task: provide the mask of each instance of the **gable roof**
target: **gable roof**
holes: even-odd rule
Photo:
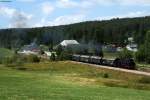
[[[65,46],[71,45],[75,45],[80,44],[75,40],[65,40],[61,42],[60,45]]]

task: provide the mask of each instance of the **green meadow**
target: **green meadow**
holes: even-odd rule
[[[7,66],[0,65],[0,100],[150,100],[150,81],[147,81],[150,77],[137,75],[133,74],[116,71],[114,71],[106,69],[96,68],[92,66],[79,64],[73,62],[67,61],[63,61],[59,62],[49,62],[33,63],[29,63],[15,66],[11,66],[5,67]]]

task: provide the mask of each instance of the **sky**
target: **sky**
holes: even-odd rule
[[[150,14],[150,0],[0,0],[0,29],[7,28],[21,28],[34,27],[51,26],[64,25],[69,24],[86,21],[101,20],[106,20],[114,18],[124,18],[128,17],[128,18],[145,16],[149,16]],[[11,1],[9,2],[3,2],[5,1]]]

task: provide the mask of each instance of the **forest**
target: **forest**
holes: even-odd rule
[[[10,48],[11,49],[15,48],[19,48],[23,45],[28,44],[36,40],[36,42],[39,44],[50,45],[55,45],[59,43],[61,41],[65,39],[74,39],[81,43],[91,43],[89,42],[96,43],[100,43],[102,44],[107,43],[107,44],[111,43],[121,45],[125,45],[126,43],[125,39],[126,40],[129,37],[134,37],[136,43],[140,45],[144,43],[145,37],[147,31],[150,30],[150,16],[145,16],[147,17],[126,18],[119,19],[119,18],[109,20],[97,21],[90,21],[77,23],[68,25],[52,26],[47,27],[27,28],[21,28],[1,29],[0,32],[0,47]]]

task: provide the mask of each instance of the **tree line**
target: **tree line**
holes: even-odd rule
[[[127,39],[127,37],[133,36],[138,44],[143,44],[145,39],[146,32],[150,29],[150,17],[148,16],[146,17],[133,18],[129,18],[119,19],[120,18],[110,20],[102,21],[91,21],[78,23],[74,24],[57,26],[49,27],[32,28],[28,28],[16,29],[18,28],[12,29],[1,29],[0,32],[0,47],[13,48],[17,48],[25,44],[29,44],[30,43],[36,39],[38,44],[43,44],[48,45],[52,44],[55,45],[59,43],[61,41],[65,39],[75,39],[79,41],[81,43],[91,43],[89,42],[98,43],[114,43],[120,45],[124,45],[125,43],[125,39]]]

